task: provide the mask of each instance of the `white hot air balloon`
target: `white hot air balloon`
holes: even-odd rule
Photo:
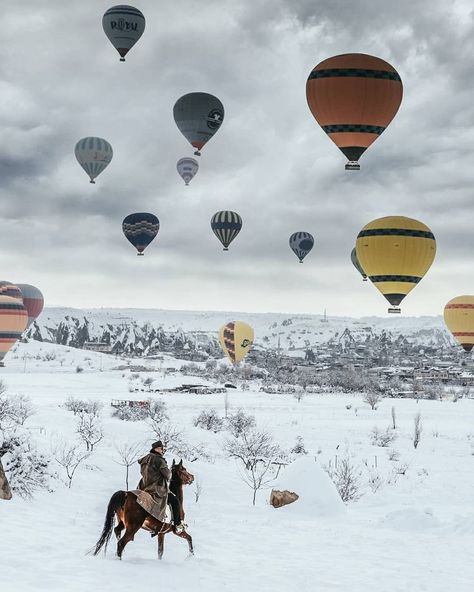
[[[177,170],[179,174],[185,182],[186,187],[199,170],[199,165],[197,161],[193,158],[189,157],[185,157],[178,160],[177,165]]]
[[[120,61],[125,62],[125,56],[140,38],[144,32],[145,26],[145,18],[141,11],[131,6],[125,5],[117,5],[107,10],[103,16],[102,23],[104,31],[106,35],[121,57]]]
[[[111,145],[104,139],[96,137],[87,137],[78,141],[75,147],[75,156],[81,166],[90,178],[90,183],[95,183],[95,179],[108,165],[111,161],[113,156],[113,151]]]

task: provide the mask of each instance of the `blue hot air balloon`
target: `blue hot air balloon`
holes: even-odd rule
[[[143,255],[143,252],[148,245],[153,241],[159,230],[159,220],[154,214],[148,213],[134,213],[127,216],[123,221],[122,226],[123,232],[128,241],[136,248],[138,252],[137,255]]]

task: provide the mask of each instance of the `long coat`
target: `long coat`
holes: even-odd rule
[[[138,489],[149,493],[153,499],[160,507],[161,512],[166,511],[167,498],[169,489],[168,482],[171,477],[171,472],[167,465],[166,461],[162,455],[155,452],[151,452],[144,457],[138,460],[142,477],[138,485]]]

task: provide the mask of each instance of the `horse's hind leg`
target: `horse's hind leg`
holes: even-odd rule
[[[133,526],[128,525],[126,529],[125,534],[120,539],[117,544],[117,555],[121,560],[123,551],[125,547],[129,542],[134,540],[134,536],[138,530],[139,530],[140,526],[136,527],[137,526],[131,527]]]
[[[159,535],[158,533],[158,559],[161,560],[163,555],[164,549],[164,534],[160,533]]]
[[[117,525],[114,529],[114,533],[117,539],[120,539],[121,534],[124,527],[122,520],[119,520]]]

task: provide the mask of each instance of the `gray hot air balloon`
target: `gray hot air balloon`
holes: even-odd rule
[[[367,281],[367,276],[364,271],[357,257],[356,250],[356,248],[353,248],[351,252],[351,260],[354,266],[359,272],[362,275],[363,281]]]
[[[211,137],[215,134],[222,124],[224,117],[224,108],[220,100],[216,97],[210,94],[201,92],[194,92],[183,96],[174,104],[173,113],[176,124],[181,132],[196,150],[194,154],[199,156],[202,148]]]
[[[303,263],[303,260],[306,256],[312,249],[314,245],[314,238],[310,233],[301,231],[293,233],[290,237],[289,242],[290,247],[298,258],[300,263]]]
[[[104,139],[96,137],[87,137],[80,140],[75,147],[75,156],[81,166],[90,177],[90,183],[95,183],[94,179],[107,167],[113,156],[112,146]]]
[[[199,170],[199,165],[197,161],[193,158],[189,157],[185,157],[178,160],[177,165],[177,170],[179,174],[185,182],[186,187]]]
[[[125,5],[117,5],[107,10],[103,16],[102,23],[105,34],[121,56],[120,61],[125,61],[125,56],[140,38],[144,32],[145,26],[145,18],[141,11],[131,6]]]

